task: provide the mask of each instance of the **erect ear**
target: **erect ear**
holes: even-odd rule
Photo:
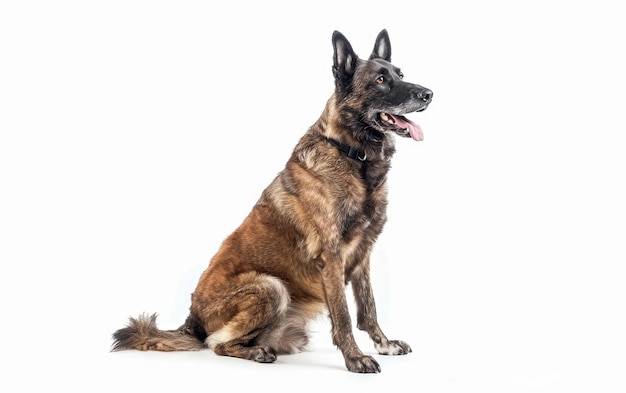
[[[336,79],[342,81],[349,81],[352,77],[356,69],[358,58],[351,45],[344,35],[338,31],[333,31],[332,40],[334,50],[333,63],[333,73]]]
[[[383,29],[378,35],[375,42],[374,48],[370,56],[370,60],[378,58],[385,60],[389,62],[391,61],[391,49],[390,40],[386,29]]]

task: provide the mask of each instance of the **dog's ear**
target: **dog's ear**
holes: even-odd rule
[[[390,40],[386,29],[383,29],[378,35],[375,42],[374,48],[370,56],[370,60],[378,58],[391,62],[391,49]]]
[[[333,74],[338,82],[347,83],[350,81],[356,69],[358,58],[351,45],[344,35],[338,31],[333,31],[332,40],[334,50],[333,63]]]

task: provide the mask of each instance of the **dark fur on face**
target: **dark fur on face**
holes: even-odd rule
[[[220,355],[232,356],[262,362],[273,362],[278,354],[299,352],[308,344],[306,322],[327,311],[331,321],[333,342],[342,351],[348,371],[367,373],[379,372],[380,368],[374,357],[363,354],[354,340],[345,292],[345,285],[351,283],[357,307],[357,327],[367,332],[380,354],[399,355],[411,352],[410,346],[401,340],[388,340],[378,324],[369,267],[372,248],[386,221],[387,193],[386,177],[395,148],[394,135],[421,140],[421,128],[404,117],[406,113],[424,110],[433,98],[431,90],[404,81],[400,69],[391,64],[391,47],[387,33],[384,29],[378,36],[371,56],[366,61],[358,57],[345,37],[339,32],[333,33],[335,91],[328,101],[322,114],[298,142],[284,168],[266,189],[243,222],[224,242],[200,278],[191,298],[190,314],[184,324],[176,330],[159,330],[156,325],[156,315],[131,318],[129,324],[113,334],[113,350],[132,349],[170,351],[196,350],[208,347]]]

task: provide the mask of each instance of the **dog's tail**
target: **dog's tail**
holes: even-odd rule
[[[159,351],[196,351],[206,347],[203,341],[191,334],[184,326],[176,330],[161,330],[157,328],[156,321],[157,315],[153,314],[149,316],[143,314],[136,318],[130,318],[129,322],[126,327],[118,330],[112,336],[114,341],[112,345],[112,351],[117,351],[131,349],[146,351],[150,350]]]

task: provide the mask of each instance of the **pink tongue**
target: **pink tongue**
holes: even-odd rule
[[[424,138],[423,132],[420,126],[410,120],[389,114],[394,120],[397,126],[407,129],[410,135],[414,140],[418,141],[422,141]]]

